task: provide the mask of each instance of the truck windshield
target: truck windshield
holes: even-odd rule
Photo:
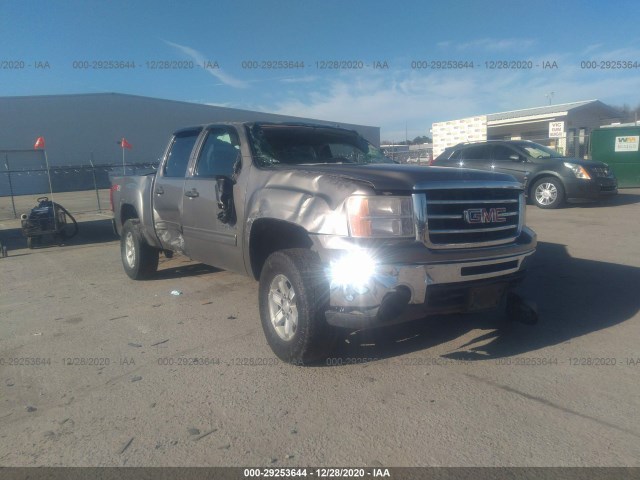
[[[313,125],[279,124],[254,124],[248,129],[258,165],[264,167],[282,164],[297,165],[349,163],[353,164],[394,163],[380,149],[373,146],[362,137],[353,131],[338,128]]]
[[[526,142],[519,145],[530,157],[543,159],[546,158],[564,158],[560,153],[553,149],[539,144]]]

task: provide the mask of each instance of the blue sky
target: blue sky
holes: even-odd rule
[[[335,0],[313,1],[276,0],[192,1],[0,1],[0,96],[106,92],[117,92],[380,126],[382,139],[403,140],[407,129],[409,138],[428,133],[431,122],[548,104],[550,91],[553,104],[597,98],[612,105],[640,104],[640,31],[636,1],[597,2],[564,0],[560,2],[474,1],[451,2]],[[587,69],[582,61],[636,61],[637,68],[617,69],[603,68]],[[464,61],[468,68],[453,69],[411,68],[418,61]],[[135,61],[135,69],[93,69],[94,62]],[[532,62],[532,69],[488,69],[496,61]],[[270,68],[262,61],[304,62],[304,68]],[[326,69],[331,60],[356,68]],[[158,69],[160,61],[171,65],[194,68]],[[374,69],[375,62],[386,63],[388,68]],[[202,68],[202,61],[206,62],[219,68]],[[262,68],[247,68],[253,60]],[[543,69],[554,61],[558,68]]]

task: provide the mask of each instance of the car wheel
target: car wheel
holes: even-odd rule
[[[275,354],[283,361],[296,364],[312,363],[320,359],[330,347],[333,330],[326,322],[324,313],[328,305],[328,296],[329,288],[317,254],[305,249],[288,249],[273,253],[267,259],[262,269],[259,287],[259,305],[262,326],[268,343]]]
[[[559,207],[564,204],[565,198],[565,193],[563,185],[558,179],[551,177],[546,177],[537,181],[532,187],[530,197],[535,205],[540,208],[547,209],[554,209]]]
[[[121,239],[121,256],[124,269],[128,276],[134,280],[138,280],[150,277],[157,269],[159,258],[159,251],[147,244],[142,235],[138,219],[129,219],[124,224]]]

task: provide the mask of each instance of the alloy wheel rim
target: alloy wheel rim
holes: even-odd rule
[[[125,241],[125,256],[127,263],[130,268],[135,268],[135,247],[132,233],[128,231]]]
[[[284,274],[277,274],[271,282],[268,296],[270,320],[273,327],[276,333],[282,340],[287,341],[291,340],[296,334],[298,325],[298,314],[296,293],[290,280]]]
[[[558,193],[557,189],[555,185],[551,183],[544,183],[537,186],[535,194],[536,200],[539,204],[544,205],[549,205],[553,203],[557,199]]]

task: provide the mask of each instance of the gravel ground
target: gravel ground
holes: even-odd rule
[[[267,346],[258,318],[256,282],[246,277],[193,263],[182,257],[162,260],[157,278],[142,282],[130,281],[121,268],[118,243],[105,217],[79,215],[81,234],[66,245],[27,250],[13,220],[0,223],[0,239],[9,246],[9,258],[0,259],[0,466],[514,466],[640,466],[640,210],[640,189],[625,190],[613,201],[548,211],[527,207],[528,223],[539,234],[539,249],[521,293],[539,305],[539,325],[505,324],[490,315],[436,317],[379,332],[345,333],[325,364],[312,367],[289,366],[278,361]]]

